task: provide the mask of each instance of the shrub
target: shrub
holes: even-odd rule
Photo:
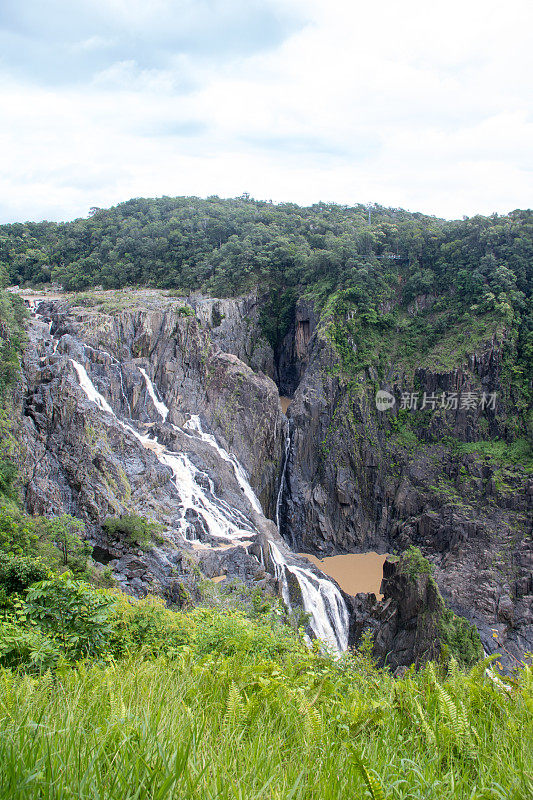
[[[22,669],[27,672],[41,672],[56,666],[61,656],[61,650],[53,638],[48,637],[37,627],[27,627],[16,621],[0,621],[0,666],[15,669]]]
[[[178,316],[183,317],[189,317],[194,315],[194,311],[192,307],[186,305],[182,305],[177,308],[177,312]]]
[[[35,531],[35,526],[33,520],[18,509],[17,507],[10,503],[0,503],[0,550],[10,554],[21,555],[35,554],[38,538]]]
[[[21,593],[32,584],[43,580],[47,577],[48,571],[47,567],[38,559],[28,556],[5,555],[0,564],[0,586],[3,587],[7,595],[14,593]]]
[[[111,517],[105,520],[102,526],[108,535],[115,538],[121,538],[131,545],[137,545],[143,549],[149,549],[152,545],[152,538],[160,532],[161,527],[158,523],[150,522],[143,517],[133,514],[126,514],[119,517]]]
[[[471,666],[483,657],[483,648],[477,628],[462,617],[457,616],[451,610],[445,610],[439,621],[439,632],[443,654],[445,658],[450,655],[454,657],[460,665],[467,667]]]
[[[401,570],[411,578],[415,578],[419,575],[424,574],[432,575],[432,565],[423,555],[419,548],[411,545],[402,555],[401,560]]]
[[[267,658],[301,648],[299,642],[286,626],[275,629],[269,621],[249,620],[242,611],[196,609],[187,616],[195,620],[193,642],[195,650],[202,655],[216,653],[228,656],[250,654],[262,655]]]
[[[116,656],[132,651],[142,650],[154,654],[167,653],[190,641],[194,625],[191,619],[178,612],[173,612],[166,608],[164,603],[160,598],[152,597],[137,600],[117,592],[112,611],[111,622],[113,628],[109,642],[110,651]]]
[[[46,521],[44,525],[44,534],[55,546],[61,554],[62,565],[67,566],[77,571],[82,571],[86,569],[88,558],[92,550],[91,546],[80,538],[80,534],[85,533],[85,526],[83,522],[68,514],[64,514]]]
[[[79,581],[73,579],[71,573],[66,572],[31,586],[27,594],[25,607],[28,615],[45,633],[56,640],[65,654],[73,658],[79,658],[90,655],[97,655],[105,651],[111,631],[111,609],[115,601],[113,596]]]
[[[0,496],[2,495],[11,500],[17,500],[18,494],[16,486],[17,472],[17,466],[8,460],[0,460]]]

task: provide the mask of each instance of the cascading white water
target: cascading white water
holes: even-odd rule
[[[202,519],[209,534],[215,538],[238,544],[248,543],[256,531],[238,511],[216,497],[213,484],[207,474],[195,467],[185,453],[175,454],[166,450],[160,445],[162,449],[159,453],[153,449],[161,463],[170,467],[173,473],[175,486],[178,491],[183,508],[180,526],[183,534],[187,539],[190,526],[186,519],[187,511],[194,510]],[[209,484],[209,494],[198,481],[198,476]]]
[[[221,447],[213,435],[205,433],[202,428],[199,415],[192,415],[190,419],[185,423],[184,427],[197,433],[198,437],[203,441],[213,447],[223,460],[232,465],[237,480],[249,502],[256,512],[262,514],[262,509],[258,499],[249,483],[248,479],[242,466],[236,458]]]
[[[341,652],[347,649],[349,628],[349,615],[343,598],[340,592],[332,582],[325,578],[321,578],[311,571],[301,567],[287,563],[279,549],[273,542],[269,542],[269,552],[274,566],[276,578],[281,585],[284,603],[291,610],[291,604],[287,575],[287,571],[296,577],[301,591],[304,610],[310,615],[310,626],[315,636],[337,652]]]
[[[280,518],[281,508],[285,483],[285,477],[288,463],[290,448],[290,433],[288,430],[285,441],[284,458],[282,470],[276,503],[275,520],[278,530],[280,530]]]
[[[100,409],[112,415],[122,427],[133,435],[145,448],[150,449],[161,463],[171,469],[173,476],[173,482],[179,494],[183,509],[180,521],[180,530],[186,539],[191,527],[186,517],[188,511],[194,510],[202,520],[210,536],[237,544],[242,544],[256,533],[255,529],[237,509],[231,508],[228,504],[216,497],[213,483],[207,474],[196,468],[185,453],[174,453],[168,450],[155,438],[138,433],[132,426],[119,419],[105,398],[98,391],[89,377],[84,367],[79,362],[70,359],[78,375],[80,386],[90,400],[98,405]],[[155,395],[151,381],[143,370],[144,376],[150,391],[150,385]],[[209,487],[208,492],[201,484],[206,482]],[[158,409],[159,413],[163,416],[164,410]]]
[[[148,392],[156,409],[160,415],[164,423],[169,415],[169,410],[165,403],[159,400],[156,394],[152,381],[149,377],[146,372],[143,368],[139,367],[139,369],[145,380]]]
[[[246,546],[257,531],[243,514],[215,495],[213,483],[207,474],[198,469],[190,460],[186,453],[175,453],[167,449],[155,438],[138,433],[133,427],[118,418],[105,398],[99,393],[82,365],[71,359],[78,376],[80,385],[87,397],[103,411],[110,414],[146,448],[152,450],[160,462],[172,470],[173,482],[178,492],[183,510],[179,525],[182,533],[186,539],[192,528],[186,518],[188,510],[193,510],[202,520],[206,530],[215,540],[222,539],[236,545]],[[279,583],[284,603],[291,609],[287,572],[295,577],[300,587],[304,609],[310,616],[310,626],[315,636],[337,653],[347,649],[349,617],[345,602],[336,586],[326,578],[321,578],[310,570],[288,563],[277,546],[269,541],[270,560],[274,566],[275,576]],[[184,427],[214,449],[222,459],[232,465],[238,482],[253,508],[260,513],[261,507],[240,463],[219,445],[214,436],[203,431],[199,417],[194,414]],[[150,396],[164,423],[167,419],[169,411],[166,405],[158,399],[155,387],[144,369],[140,368]],[[279,521],[279,507],[290,442],[286,444],[285,461],[276,512],[277,521]]]
[[[269,542],[270,553],[275,572],[275,576],[280,585],[284,603],[290,610],[291,604],[286,571],[294,575],[300,587],[304,609],[311,617],[310,625],[315,635],[336,651],[343,651],[347,648],[349,617],[345,602],[336,586],[326,578],[320,578],[310,570],[287,563],[280,550],[273,542]],[[184,427],[196,431],[201,439],[212,446],[224,460],[231,462],[235,468],[236,476],[249,499],[253,498],[258,503],[256,496],[247,480],[241,465],[220,446],[213,435],[207,434],[202,430],[200,418],[194,414]],[[285,447],[285,457],[276,510],[276,521],[279,530],[279,511],[291,439],[287,436]]]
[[[80,385],[88,398],[90,400],[98,405],[100,409],[110,414],[115,417],[116,415],[107,401],[96,389],[88,375],[83,365],[71,358],[71,361],[78,375]]]

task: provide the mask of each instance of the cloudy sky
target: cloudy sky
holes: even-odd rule
[[[374,202],[450,217],[530,207],[533,183],[531,77],[531,0],[449,0],[439,3],[417,0],[366,2],[359,0],[46,0],[0,0],[0,221],[39,219],[64,220],[86,215],[91,206],[108,206],[135,196],[184,195],[235,197],[246,191],[257,198],[306,204],[321,200],[343,203]]]

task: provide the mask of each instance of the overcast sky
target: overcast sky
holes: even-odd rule
[[[65,220],[86,215],[91,206],[108,206],[135,196],[186,195],[234,197],[248,191],[253,197],[306,204],[321,200],[341,203],[376,202],[451,218],[531,206],[533,121],[531,99],[532,1],[450,0],[439,2],[407,0],[201,0],[0,0],[0,221],[39,219]]]

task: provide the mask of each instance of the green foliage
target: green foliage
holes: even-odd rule
[[[497,464],[517,465],[528,471],[533,470],[533,444],[525,438],[519,438],[510,443],[500,439],[486,440],[465,443],[454,440],[450,442],[453,450],[459,454],[475,453],[486,459]]]
[[[8,392],[15,382],[18,375],[20,360],[20,355],[25,339],[24,322],[28,314],[21,299],[0,289],[0,401],[5,401]]]
[[[198,611],[191,614],[196,623],[196,628],[193,639],[195,650],[201,655],[215,653],[231,656],[243,655],[253,653],[259,656],[271,657],[295,648],[295,642],[288,629],[282,628],[274,629],[268,621],[256,620],[252,621],[246,618],[245,613],[237,611],[229,612],[223,611],[215,614],[211,611]]]
[[[82,573],[87,569],[91,548],[88,544],[82,541],[79,535],[84,533],[85,527],[83,523],[67,514],[49,519],[29,516],[12,502],[0,502],[0,554],[11,556],[36,558],[49,569],[69,568],[77,573]]]
[[[130,544],[137,545],[142,549],[150,549],[153,545],[153,538],[157,536],[162,527],[157,523],[148,521],[143,517],[131,513],[122,515],[119,517],[111,517],[105,520],[102,527],[109,536],[113,538],[121,538]]]
[[[80,581],[74,580],[71,573],[66,572],[32,585],[27,592],[25,609],[28,616],[45,634],[59,644],[66,656],[76,659],[86,656],[94,656],[105,652],[112,630],[110,622],[114,598],[106,593]]]
[[[480,660],[483,656],[483,649],[477,628],[462,617],[458,616],[446,609],[439,619],[439,634],[444,657],[452,656],[463,666],[469,667]]]
[[[35,531],[35,524],[33,520],[21,511],[18,507],[11,503],[0,503],[0,550],[6,553],[15,555],[36,554],[37,550],[38,536]]]
[[[285,289],[280,288],[269,293],[262,308],[259,322],[263,334],[276,353],[278,351],[293,319],[296,300],[296,294],[293,288]]]
[[[18,471],[16,465],[11,461],[4,459],[0,459],[0,497],[15,501],[18,499],[17,480]]]
[[[411,546],[402,553],[401,562],[401,570],[411,578],[415,578],[423,574],[432,575],[432,565],[423,555],[420,549],[414,546]]]
[[[85,532],[85,524],[67,513],[44,522],[45,535],[50,539],[61,554],[63,566],[72,568],[76,571],[82,571],[86,569],[88,558],[93,548],[82,540],[79,535]]]
[[[48,572],[47,566],[40,560],[33,557],[2,554],[2,559],[0,563],[0,587],[2,587],[7,595],[15,593],[21,593],[33,583],[44,580],[47,576]]]
[[[0,667],[12,669],[22,668],[25,673],[43,673],[50,669],[57,667],[61,660],[61,651],[59,645],[52,639],[44,634],[39,627],[26,626],[15,620],[0,620]]]
[[[65,573],[30,585],[25,600],[16,601],[0,621],[0,776],[0,797],[34,798],[53,786],[58,796],[68,796],[62,785],[80,799],[151,797],[294,797],[308,800],[353,797],[423,797],[431,800],[471,798],[474,783],[483,798],[497,788],[506,796],[527,796],[533,679],[526,665],[508,684],[487,678],[483,662],[467,675],[451,657],[447,676],[440,678],[433,664],[398,681],[374,665],[371,636],[367,635],[358,651],[335,660],[306,645],[299,635],[283,624],[274,604],[252,604],[251,617],[237,609],[220,606],[173,613],[157,598],[138,600],[116,591],[97,590]],[[421,555],[409,553],[409,563],[421,565]],[[445,618],[460,638],[453,616]]]
[[[0,672],[0,798],[73,797],[81,800],[147,798],[191,800],[261,798],[304,800],[344,800],[350,798],[449,800],[481,800],[485,798],[523,798],[531,796],[532,670],[524,666],[508,684],[492,682],[483,669],[464,674],[453,662],[445,675],[432,666],[397,680],[387,673],[362,674],[354,656],[335,661],[300,646],[271,656],[239,648],[236,653],[198,650],[190,641],[164,656],[135,653],[107,663],[63,665],[34,677],[7,668]],[[50,647],[36,636],[24,646],[37,655],[39,646],[43,665]]]
[[[351,207],[320,203],[306,208],[287,203],[277,205],[245,197],[223,200],[219,198],[167,197],[155,200],[138,198],[109,209],[99,209],[87,219],[68,223],[26,223],[0,226],[0,261],[12,282],[45,283],[55,279],[72,291],[99,285],[112,289],[126,286],[149,285],[186,291],[201,289],[220,295],[238,294],[257,285],[276,294],[300,285],[321,304],[336,290],[348,290],[348,301],[357,306],[359,314],[371,324],[381,315],[377,304],[400,294],[402,302],[409,305],[421,296],[442,296],[454,285],[457,299],[472,314],[496,313],[507,324],[520,326],[526,322],[533,245],[531,211],[517,211],[503,216],[477,217],[453,222],[375,205],[369,227],[364,205]],[[525,356],[530,340],[528,322],[520,344]]]

